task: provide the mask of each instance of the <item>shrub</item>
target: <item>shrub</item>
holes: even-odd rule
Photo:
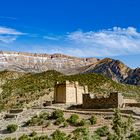
[[[63,123],[63,127],[68,127],[68,123],[66,121]]]
[[[30,137],[35,137],[37,134],[37,132],[33,131],[30,135]]]
[[[84,125],[88,124],[87,120],[83,119],[78,123],[78,126],[86,126]]]
[[[91,136],[92,140],[101,140],[101,137],[96,133],[95,133]]]
[[[97,119],[95,115],[93,115],[93,117],[92,115],[90,119],[89,119],[91,124],[93,125],[97,123]]]
[[[57,111],[56,109],[53,113],[52,111],[51,117],[52,119],[56,119],[62,117],[63,117],[64,114],[62,110],[57,109]]]
[[[43,124],[43,119],[40,118],[36,116],[32,118],[26,122],[26,125],[30,126],[41,125]]]
[[[16,140],[16,138],[6,137],[8,138],[3,139],[6,140]]]
[[[29,140],[29,136],[25,134],[21,135],[23,136],[20,136],[18,140]]]
[[[14,132],[18,129],[18,125],[16,124],[11,124],[7,126],[7,130],[9,133],[13,133]]]
[[[38,138],[38,139],[35,137],[34,140],[46,140],[50,140],[47,135],[43,135]]]
[[[68,138],[68,136],[66,135],[67,134],[58,130],[57,130],[51,135],[52,139],[53,140],[67,140]]]
[[[112,134],[110,133],[107,138],[107,140],[113,140],[117,139],[115,134]]]
[[[76,129],[72,132],[74,136],[73,137],[74,140],[88,140],[89,138],[89,130],[86,128],[78,128]]]
[[[72,114],[68,120],[67,120],[70,124],[75,125],[77,125],[79,117],[77,114]]]
[[[43,112],[39,114],[39,118],[46,120],[49,118],[49,113],[45,112]]]
[[[65,118],[64,117],[60,117],[59,119],[58,117],[54,123],[55,125],[59,125],[65,121]]]
[[[103,137],[108,135],[109,133],[109,128],[106,126],[102,126],[104,127],[99,128],[95,131],[99,136]]]

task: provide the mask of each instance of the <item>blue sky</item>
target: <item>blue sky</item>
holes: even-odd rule
[[[9,51],[39,52],[40,53],[62,53],[75,56],[82,57],[96,57],[100,58],[109,57],[121,60],[129,66],[134,68],[140,66],[140,12],[139,8],[140,2],[139,0],[0,0],[0,50]]]

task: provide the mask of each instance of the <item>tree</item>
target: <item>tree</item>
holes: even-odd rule
[[[132,130],[133,130],[133,121],[132,116],[128,116],[130,117],[125,121],[124,120],[122,117],[119,109],[115,109],[114,112],[114,116],[112,126],[113,131],[114,129],[114,134],[109,133],[111,134],[108,136],[108,140],[126,140],[126,138],[130,135]]]

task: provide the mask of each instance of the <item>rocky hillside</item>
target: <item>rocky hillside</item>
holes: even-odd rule
[[[118,60],[115,60],[110,58],[106,58],[101,60],[100,60],[97,62],[91,65],[81,72],[82,73],[97,73],[102,74],[109,78],[110,78],[115,81],[118,82],[119,82],[135,85],[140,85],[140,68],[134,69],[132,69],[125,65],[125,64]]]
[[[23,75],[15,72],[11,72],[5,71],[0,73],[0,77],[7,77],[4,83],[0,85],[0,110],[3,109],[7,109],[13,107],[20,107],[26,104],[38,99],[42,96],[48,93],[53,92],[54,85],[56,81],[62,82],[65,80],[73,81],[77,81],[82,85],[88,85],[89,91],[90,92],[98,94],[106,94],[115,91],[121,92],[122,93],[126,96],[131,98],[140,99],[140,95],[139,90],[140,92],[140,88],[139,86],[135,86],[118,83],[110,79],[105,77],[102,75],[93,73],[89,74],[83,74],[69,75],[64,75],[56,71],[48,71],[40,73],[23,73]],[[17,76],[12,76],[12,75],[16,75]]]
[[[128,76],[124,81],[125,83],[130,84],[136,85],[140,85],[140,68],[135,68],[137,69],[131,70],[129,71]]]
[[[53,55],[45,54],[25,53],[19,52],[21,53],[13,52],[2,52],[1,50],[0,55],[0,71],[7,69],[7,70],[20,72],[24,72],[28,73],[29,72],[33,72],[37,73],[49,70],[55,70],[60,72],[64,74],[71,75],[82,73],[95,73],[102,74],[111,79],[117,82],[120,82],[135,85],[140,85],[140,68],[134,69],[130,68],[120,61],[109,58],[107,58],[100,60],[96,58],[79,58],[65,55],[61,54],[51,54]]]
[[[14,71],[29,72],[41,72],[49,70],[56,70],[66,74],[74,71],[75,73],[75,69],[92,64],[98,61],[98,59],[94,58],[80,58],[68,56],[60,54],[51,54],[53,55],[45,54],[26,53],[8,52],[2,52],[1,50],[0,55],[0,70],[4,70],[5,69]]]

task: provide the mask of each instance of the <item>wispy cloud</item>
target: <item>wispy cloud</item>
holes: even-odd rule
[[[13,20],[17,20],[17,18],[13,17],[8,17],[10,16],[6,17],[8,16],[0,16],[0,19],[6,19]]]
[[[106,29],[97,31],[93,31],[85,32],[81,30],[58,36],[44,36],[43,38],[47,40],[51,40],[55,42],[51,43],[46,41],[46,45],[41,46],[39,43],[38,46],[32,45],[34,49],[33,50],[38,52],[53,53],[60,53],[81,57],[106,57],[123,55],[127,55],[140,54],[140,34],[134,27],[122,28],[118,27],[114,27],[111,29]]]
[[[77,55],[86,56],[111,56],[122,55],[135,54],[140,53],[140,34],[134,27],[122,28],[118,27],[114,27],[113,29],[102,30],[98,31],[88,31],[90,32],[77,31],[70,33],[67,36],[67,38],[72,45],[75,47],[71,47],[69,50],[77,50],[76,52],[80,54]]]
[[[15,29],[7,27],[0,26],[0,42],[6,43],[10,43],[16,40],[18,36],[24,35],[27,33],[23,33],[19,31],[18,31]]]
[[[15,29],[7,27],[4,27],[0,26],[0,34],[1,34],[5,35],[4,34],[8,35],[6,34],[11,35],[23,35],[25,33],[20,32]]]
[[[114,28],[95,31],[91,31],[85,32],[81,30],[80,30],[62,35],[50,35],[43,36],[42,40],[42,36],[38,34],[34,36],[37,39],[33,40],[33,37],[30,41],[31,36],[30,32],[26,37],[29,37],[28,43],[28,47],[23,44],[25,43],[21,42],[18,42],[18,47],[21,46],[22,50],[29,51],[29,45],[33,50],[34,52],[53,53],[61,53],[74,56],[81,57],[106,57],[124,55],[129,55],[140,54],[140,32],[137,31],[136,28],[132,27],[124,28],[116,27],[112,27]],[[1,27],[0,25],[0,42],[9,43],[10,43],[16,40],[18,36],[27,35],[15,29],[6,27]]]
[[[46,36],[48,35],[42,37],[47,40],[57,41],[61,39],[61,36]]]

